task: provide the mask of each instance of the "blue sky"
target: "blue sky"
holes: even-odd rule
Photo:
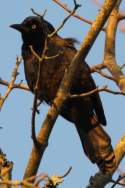
[[[79,188],[84,187],[87,185],[89,178],[97,171],[97,167],[89,162],[83,152],[78,136],[74,127],[72,124],[59,117],[55,125],[50,138],[48,147],[45,152],[39,171],[39,172],[47,172],[50,176],[54,174],[62,174],[71,166],[73,167],[72,171],[60,187],[69,188],[70,186]],[[0,114],[0,124],[3,128],[0,133],[0,146],[7,155],[8,159],[14,162],[13,177],[15,179],[21,179],[23,175],[32,146],[31,133],[31,111],[33,96],[31,93],[19,90],[14,90],[10,95],[3,107]],[[0,12],[1,19],[0,26],[0,52],[1,57],[0,66],[0,77],[6,80],[10,80],[12,70],[15,64],[16,56],[21,54],[21,47],[22,41],[19,33],[9,28],[9,25],[20,22],[26,17],[32,14],[29,8],[33,8],[40,13],[47,9],[46,19],[52,23],[56,28],[67,14],[57,5],[50,0],[20,0],[22,1],[13,0],[9,1],[5,0],[1,1]],[[114,147],[125,131],[124,122],[125,98],[121,96],[116,96],[105,93],[101,93],[103,103],[108,123],[106,130],[111,136]],[[90,26],[87,24],[75,18],[71,18],[59,33],[63,37],[74,37],[81,42],[85,36]],[[86,59],[89,65],[100,63],[103,61],[104,39],[105,34],[102,31]],[[87,1],[77,0],[82,6],[77,12],[82,16],[89,19],[94,20],[98,12],[98,8],[89,0]],[[125,63],[125,54],[123,50],[125,47],[125,35],[118,30],[116,51],[117,53],[117,61],[121,64]],[[37,116],[36,128],[38,131],[48,110],[48,105],[42,104],[40,110],[40,115]],[[111,88],[117,89],[115,85],[97,75],[94,75],[97,85],[102,85],[109,84]],[[25,80],[23,69],[23,63],[19,69],[20,74],[17,80]],[[73,5],[71,0],[62,1],[71,7]],[[0,86],[0,93],[2,94],[6,91],[6,87]],[[125,161],[123,161],[120,167],[124,170]]]

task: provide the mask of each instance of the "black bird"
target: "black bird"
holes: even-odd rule
[[[93,94],[93,95],[82,98],[77,98],[68,100],[63,107],[60,113],[64,118],[74,124],[78,132],[84,150],[89,159],[94,163],[96,163],[101,171],[105,173],[113,171],[116,167],[115,158],[110,138],[101,125],[106,125],[106,120],[100,97],[98,93]],[[61,81],[64,75],[65,70],[69,65],[77,52],[76,48],[74,46],[74,39],[63,38],[56,34],[47,39],[47,47],[46,56],[50,57],[59,54],[54,58],[50,58],[46,59],[42,65],[40,76],[40,83],[38,91],[38,97],[40,101],[44,101],[48,104],[51,104],[54,98],[55,97]],[[23,41],[22,50],[22,54],[24,61],[24,66],[25,76],[30,89],[34,94],[34,89],[36,84],[38,71],[38,59],[33,54],[30,47],[31,45],[37,54],[41,56],[44,48],[45,42],[47,35],[55,31],[55,29],[50,23],[39,16],[30,16],[25,19],[21,24],[15,24],[10,26],[20,32],[21,32]],[[70,90],[71,94],[79,94],[90,91],[96,88],[95,83],[91,75],[90,69],[86,62],[83,59],[83,63],[80,66],[78,72],[75,76],[74,81]]]

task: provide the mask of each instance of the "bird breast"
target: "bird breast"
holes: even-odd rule
[[[38,96],[41,101],[43,100],[47,102],[47,103],[51,103],[55,96],[59,87],[61,81],[64,75],[65,70],[69,65],[71,62],[72,56],[68,56],[71,58],[69,59],[66,54],[63,54],[63,52],[64,51],[57,50],[53,48],[49,48],[52,49],[48,51],[47,56],[48,58],[42,62],[42,66],[40,74],[40,78],[38,92]],[[29,87],[32,92],[34,92],[34,89],[36,84],[39,66],[38,59],[31,54],[28,56],[29,55],[24,56],[24,66],[26,79]],[[68,53],[66,52],[64,52],[64,53]]]

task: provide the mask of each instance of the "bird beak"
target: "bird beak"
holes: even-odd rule
[[[28,31],[28,29],[24,26],[21,24],[14,24],[10,25],[10,27],[17,30],[22,33],[27,33]]]

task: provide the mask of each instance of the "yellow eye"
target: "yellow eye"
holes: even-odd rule
[[[31,27],[32,29],[36,29],[36,25],[34,23]]]

